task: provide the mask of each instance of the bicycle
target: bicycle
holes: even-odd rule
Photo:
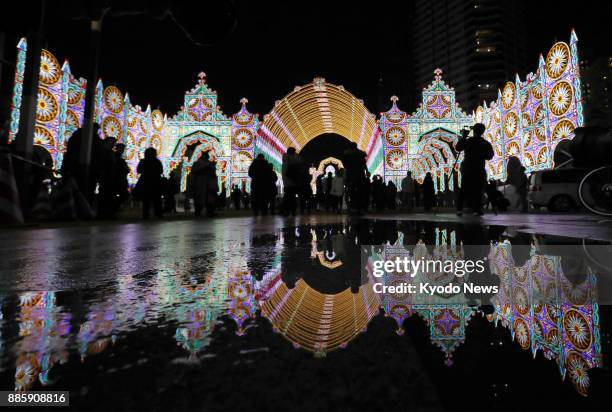
[[[574,138],[570,145],[569,149],[574,165],[595,167],[582,178],[578,187],[578,197],[583,206],[592,213],[607,217],[612,217],[612,159],[610,159],[612,146],[612,134],[609,129],[594,127],[576,129]]]
[[[612,217],[612,165],[607,165],[595,169],[586,174],[582,179],[579,185],[578,192],[579,199],[585,208],[593,213],[603,216]]]

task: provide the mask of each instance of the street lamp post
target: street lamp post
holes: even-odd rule
[[[102,22],[105,12],[104,12],[96,19],[92,19],[90,24],[89,73],[86,89],[86,101],[84,113],[83,135],[80,147],[79,162],[79,167],[81,171],[78,178],[80,188],[90,203],[93,199],[94,189],[90,184],[91,176],[91,157],[94,137],[95,103],[96,84],[98,77]]]
[[[22,112],[20,118],[18,133],[15,140],[15,152],[27,160],[15,163],[15,172],[19,190],[21,206],[26,216],[31,207],[33,199],[36,194],[32,192],[33,186],[29,184],[32,176],[32,165],[28,162],[32,157],[38,99],[38,95],[41,55],[45,26],[46,0],[41,0],[41,14],[38,29],[27,34],[28,45],[24,75],[22,101]]]

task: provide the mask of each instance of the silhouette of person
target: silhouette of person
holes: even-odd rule
[[[324,174],[320,174],[317,178],[315,183],[316,191],[316,205],[315,209],[318,210],[323,208],[325,203],[324,184],[325,177]]]
[[[176,213],[176,202],[175,197],[180,191],[180,177],[179,170],[176,168],[170,172],[165,189],[164,198],[164,211],[168,213]]]
[[[333,203],[332,197],[331,190],[332,192],[333,175],[331,171],[326,174],[327,175],[325,179],[325,197],[326,211],[329,211],[332,207],[332,201]]]
[[[487,196],[488,202],[492,210],[496,213],[499,211],[503,212],[507,210],[508,200],[504,196],[497,188],[496,180],[491,179],[485,189]]]
[[[300,204],[300,211],[303,215],[305,212],[310,213],[313,203],[313,196],[312,187],[310,186],[311,176],[309,172],[309,168],[305,162],[301,162],[300,167],[300,175],[298,192],[299,196]]]
[[[336,174],[337,175],[332,178],[332,182],[330,194],[332,198],[332,210],[336,212],[342,209],[342,203],[344,192],[344,169],[339,169]]]
[[[526,213],[528,210],[528,201],[527,197],[529,181],[525,173],[525,168],[521,164],[518,158],[512,156],[508,159],[507,170],[507,178],[506,183],[513,185],[519,198],[516,206],[519,207],[522,213]]]
[[[100,141],[96,151],[98,167],[96,168],[98,185],[98,204],[97,217],[102,218],[107,218],[111,217],[114,211],[115,199],[114,200],[115,190],[115,156],[113,151],[117,138],[109,136],[105,139]]]
[[[235,211],[236,210],[240,210],[240,206],[242,194],[241,190],[238,185],[234,185],[231,193],[230,196],[234,206]]]
[[[382,177],[379,175],[374,175],[372,183],[372,198],[373,206],[376,210],[380,211],[384,210],[385,204],[385,186]]]
[[[387,184],[386,188],[385,195],[388,210],[395,210],[396,208],[397,188],[393,181],[389,181]]]
[[[401,201],[403,209],[412,209],[415,205],[415,181],[413,180],[411,171],[408,171],[406,175],[402,180],[401,185]]]
[[[268,176],[267,163],[263,154],[260,153],[252,162],[248,170],[249,177],[251,178],[251,196],[252,194],[251,204],[254,215],[258,215],[261,211],[262,216],[263,215],[267,214],[267,207],[268,201],[266,192],[268,188],[266,180]]]
[[[300,187],[302,176],[302,162],[294,147],[289,147],[282,158],[282,175],[284,191],[283,208],[283,214],[287,215],[288,214],[295,216],[297,205],[296,200]]]
[[[360,196],[360,192],[364,192],[367,184],[366,175],[367,168],[365,152],[359,150],[356,142],[351,142],[350,146],[343,154],[343,162],[345,169],[345,184],[347,188],[347,192],[349,208],[361,215],[364,211],[368,200],[363,198],[366,196]]]
[[[77,129],[68,140],[61,168],[62,180],[67,182],[71,177],[75,180],[77,188],[85,197],[87,201],[91,204],[93,201],[95,191],[96,181],[93,164],[90,166],[89,179],[86,179],[87,174],[83,173],[84,169],[80,162],[80,155],[83,138],[83,129]],[[98,137],[95,134],[93,137],[94,141],[92,144],[97,144]],[[93,163],[94,159],[94,150],[92,147],[91,162]]]
[[[427,211],[431,210],[434,204],[435,196],[435,189],[434,185],[433,178],[430,172],[427,172],[425,177],[421,186],[423,198],[423,202],[424,210]]]
[[[126,200],[128,196],[129,192],[128,176],[130,172],[130,169],[123,156],[125,151],[125,144],[121,143],[115,144],[114,155],[115,160],[114,164],[113,181],[114,186],[113,191],[114,202],[113,203],[113,214],[115,214]]]
[[[265,206],[271,214],[275,214],[276,204],[276,198],[278,194],[278,190],[277,185],[278,177],[273,167],[272,163],[266,161],[265,168],[265,200]]]
[[[155,148],[150,147],[145,150],[143,159],[141,159],[137,167],[137,171],[140,175],[137,185],[139,189],[142,202],[143,212],[143,218],[148,219],[150,215],[150,209],[153,205],[154,212],[157,217],[162,218],[163,216],[161,195],[162,193],[162,182],[163,166],[161,162],[157,157],[157,153]]]
[[[193,164],[191,172],[192,174],[192,193],[194,200],[194,213],[196,217],[200,216],[203,209],[206,208],[207,216],[214,216],[215,210],[218,187],[215,162],[210,161],[210,156],[208,152],[204,152],[197,161]]]
[[[464,202],[466,202],[474,214],[478,215],[482,215],[482,197],[486,182],[486,177],[485,162],[493,157],[494,153],[491,144],[483,138],[485,127],[483,123],[476,123],[473,127],[473,138],[461,137],[455,147],[458,153],[464,151],[464,158],[461,164],[460,168],[462,179],[462,184],[457,201],[457,214],[462,216]]]

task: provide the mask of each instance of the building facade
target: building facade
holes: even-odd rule
[[[472,108],[485,101],[494,100],[497,96],[497,90],[507,78],[513,78],[516,73],[526,73],[525,62],[526,26],[522,17],[526,11],[524,2],[517,0],[498,1],[494,0],[442,0],[435,3],[435,8],[428,0],[415,0],[412,15],[413,77],[417,91],[429,83],[431,68],[438,67],[444,70],[445,77],[449,83],[455,85],[457,100],[461,106]]]

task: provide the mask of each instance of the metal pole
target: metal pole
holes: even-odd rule
[[[44,24],[46,11],[46,0],[41,1],[41,15],[38,30],[26,36],[28,41],[23,86],[21,113],[18,132],[15,141],[15,152],[26,159],[31,160],[32,156],[38,99],[39,77],[42,45],[43,41],[45,28]],[[32,204],[33,198],[36,194],[31,192],[36,189],[30,184],[31,174],[31,165],[27,162],[16,162],[15,172],[20,196],[21,205],[26,217]]]
[[[98,77],[100,48],[101,44],[101,38],[102,16],[97,20],[92,20],[90,27],[90,49],[89,74],[86,89],[86,102],[84,114],[84,126],[80,151],[79,164],[81,171],[79,178],[79,187],[89,201],[93,201],[94,191],[95,188],[90,185],[91,169],[91,158],[94,136],[94,117],[96,85]]]

